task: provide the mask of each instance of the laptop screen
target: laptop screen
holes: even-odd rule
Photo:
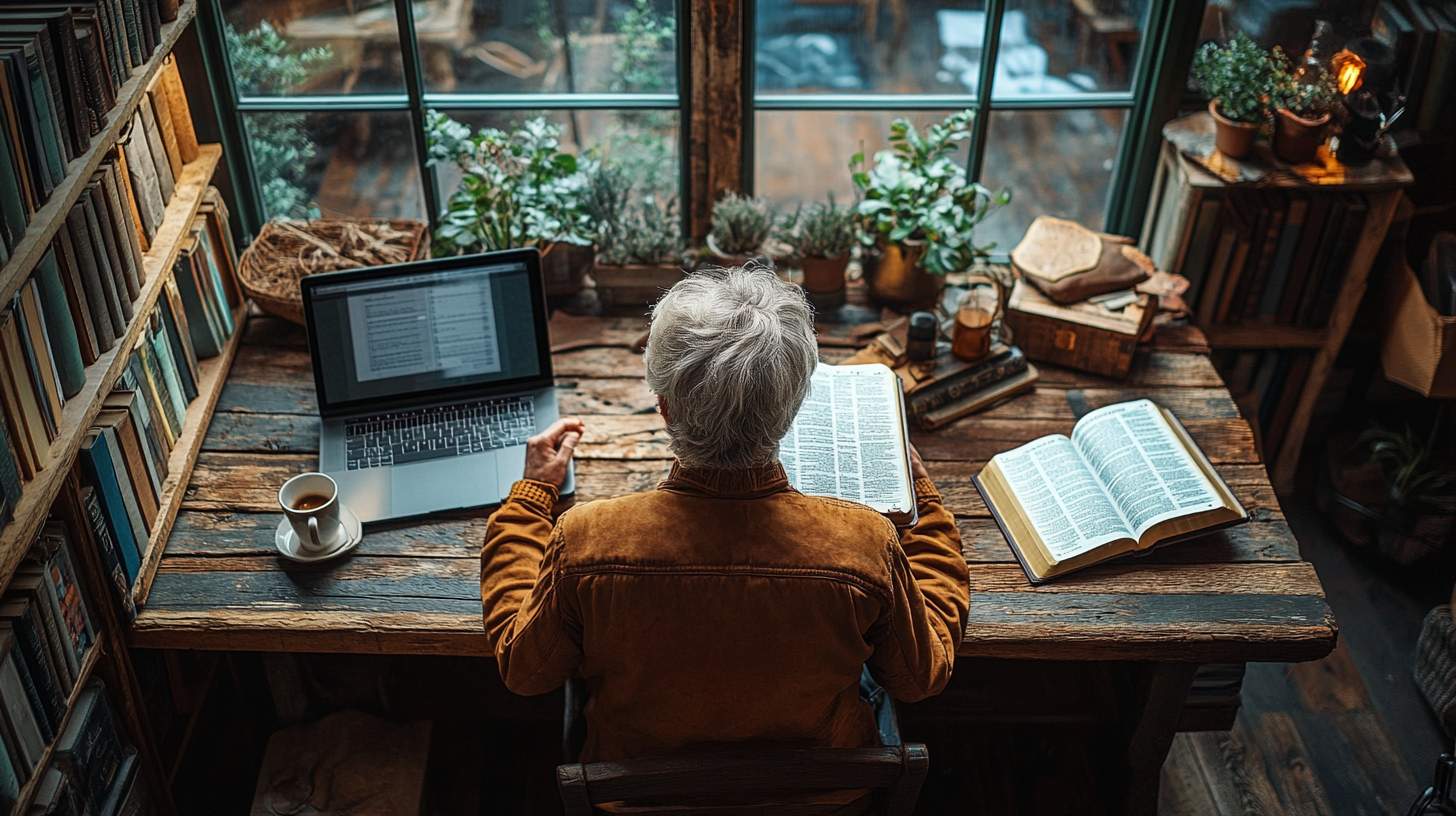
[[[542,354],[538,340],[536,307],[532,297],[532,271],[525,260],[481,258],[481,263],[327,282],[319,278],[311,287],[309,304],[321,408],[392,399],[531,379],[542,376]]]

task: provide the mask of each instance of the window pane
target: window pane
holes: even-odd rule
[[[1002,22],[995,76],[993,82],[993,99],[1012,99],[1033,95],[1067,95],[1091,92],[1127,91],[1136,59],[1147,0],[1009,0]]]
[[[982,0],[953,4],[928,0],[895,0],[834,3],[823,0],[758,0],[754,23],[756,92],[769,93],[963,93],[966,79],[974,87],[984,26],[984,13],[965,9],[984,7]]]
[[[579,155],[589,150],[628,167],[639,189],[676,197],[680,195],[678,116],[677,111],[620,111],[602,110],[548,111],[457,110],[443,112],[473,131],[489,127],[508,131],[539,115],[561,127],[561,150]],[[462,171],[455,163],[436,164],[441,195],[447,201],[460,184]]]
[[[890,122],[903,116],[919,129],[943,119],[952,112],[940,111],[903,113],[888,111],[761,111],[755,114],[754,151],[754,189],[756,194],[786,206],[823,200],[832,192],[839,203],[848,203],[855,198],[847,163],[853,154],[862,150],[872,163],[874,153],[887,148]],[[955,156],[962,165],[967,155],[964,141]]]
[[[237,89],[242,95],[268,95],[402,92],[402,67],[393,0],[222,0],[228,33],[228,47]]]
[[[677,23],[674,0],[522,0],[518,2],[478,2],[474,0],[428,0],[416,3],[416,25],[428,90],[439,93],[675,93],[678,87],[675,60]],[[421,17],[420,8],[435,8],[429,19]]]
[[[1012,202],[987,219],[977,230],[977,242],[996,240],[996,252],[1007,252],[1019,242],[1030,222],[1040,213],[1068,218],[1096,231],[1103,229],[1107,198],[1126,112],[1121,110],[1076,110],[1068,111],[1001,111],[991,114],[982,182],[993,189],[1011,188]]]
[[[424,219],[424,206],[408,115],[404,113],[319,112],[315,113],[245,113],[245,126],[266,216],[270,217],[359,216]]]

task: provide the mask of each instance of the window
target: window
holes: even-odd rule
[[[701,235],[713,197],[724,189],[744,187],[786,206],[832,194],[844,202],[853,197],[846,164],[853,152],[883,149],[891,120],[904,115],[920,126],[969,107],[978,115],[963,158],[973,177],[994,188],[1012,188],[1012,204],[983,224],[984,237],[1009,250],[1036,213],[1060,214],[1098,228],[1112,225],[1115,204],[1136,182],[1130,169],[1157,80],[1152,45],[1167,37],[1174,11],[1196,23],[1196,7],[1170,0],[554,0],[202,0],[222,47],[208,52],[223,106],[244,136],[244,210],[257,218],[322,214],[425,218],[438,213],[459,182],[457,169],[428,164],[424,133],[429,110],[473,127],[509,128],[539,114],[560,127],[566,149],[599,151],[632,163],[649,184],[680,195],[691,230]],[[1175,57],[1161,71],[1183,71]]]

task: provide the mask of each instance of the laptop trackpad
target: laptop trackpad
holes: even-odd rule
[[[502,449],[497,453],[498,469],[498,485],[499,495],[501,499],[508,495],[513,483],[522,478],[524,468],[526,448],[523,444]]]
[[[393,505],[396,516],[408,516],[437,511],[480,506],[497,502],[501,498],[496,493],[497,476],[495,455],[472,455],[459,457],[449,457],[392,467],[393,491]]]

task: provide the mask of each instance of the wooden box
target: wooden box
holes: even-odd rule
[[[1089,302],[1065,306],[1054,303],[1024,281],[1017,280],[1007,305],[1006,320],[1013,333],[1012,339],[1030,359],[1118,378],[1128,375],[1140,339],[1151,326],[1151,320],[1157,309],[1156,296],[1140,295],[1137,302],[1119,311],[1112,311]]]
[[[1409,267],[1402,266],[1388,274],[1386,288],[1386,323],[1382,354],[1382,367],[1386,377],[1427,397],[1442,398],[1456,398],[1456,317],[1444,317],[1429,303],[1415,274]]]

